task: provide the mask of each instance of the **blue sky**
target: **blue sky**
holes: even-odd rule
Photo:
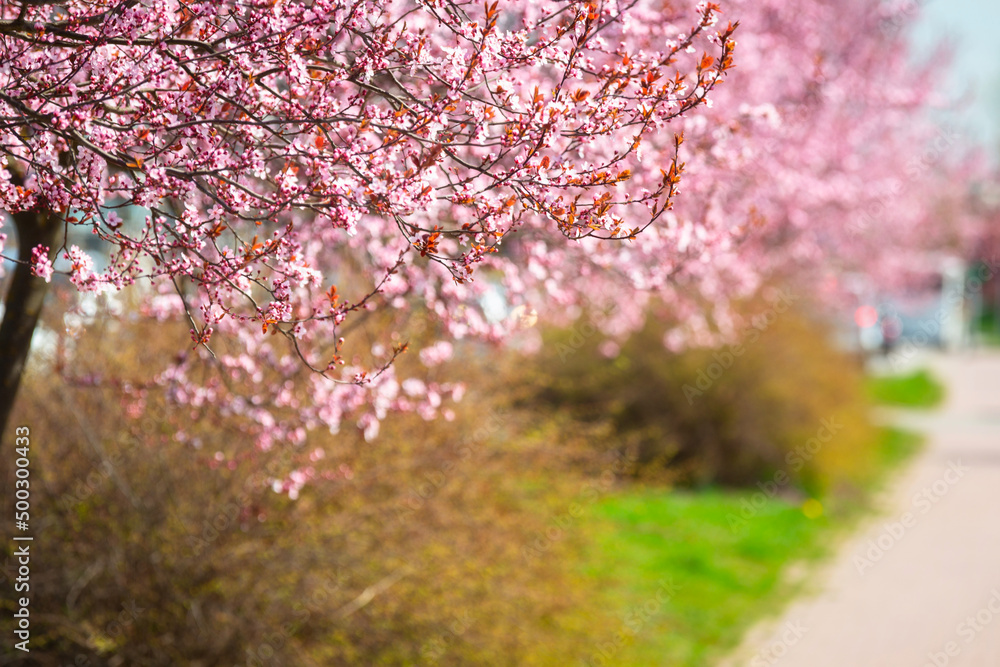
[[[971,95],[968,105],[948,115],[948,119],[959,124],[970,139],[989,149],[995,162],[1000,162],[1000,0],[918,0],[920,14],[913,32],[913,57],[920,62],[926,60],[934,45],[944,41],[952,45],[955,57],[949,68],[945,82],[947,90],[955,97],[967,93]]]

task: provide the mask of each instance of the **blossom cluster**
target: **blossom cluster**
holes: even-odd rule
[[[914,72],[907,63],[904,34],[884,34],[885,7],[862,0],[735,0],[719,5],[651,0],[455,0],[223,0],[216,2],[70,0],[56,5],[20,0],[0,7],[0,206],[7,214],[44,210],[69,231],[60,248],[34,247],[31,270],[47,280],[63,270],[77,291],[103,293],[142,283],[147,316],[188,321],[196,354],[182,354],[158,377],[178,402],[196,409],[208,402],[247,419],[260,447],[304,442],[311,428],[337,429],[350,419],[371,438],[390,410],[410,410],[432,419],[462,387],[398,377],[391,363],[407,349],[404,327],[394,327],[381,343],[360,352],[351,335],[374,312],[409,313],[432,320],[440,339],[419,354],[430,368],[451,356],[450,340],[472,336],[498,341],[525,326],[522,312],[550,317],[584,307],[604,316],[598,323],[609,342],[640,326],[650,302],[669,306],[683,327],[666,334],[667,346],[716,343],[741,328],[725,305],[785,271],[818,281],[860,268],[888,272],[914,254],[962,233],[960,224],[944,232],[933,214],[962,173],[957,153],[924,159],[935,130],[920,114],[933,97],[932,72]],[[311,370],[308,401],[294,382],[304,368]]]
[[[337,428],[344,414],[368,405],[360,424],[371,436],[389,405],[432,413],[440,403],[438,390],[396,381],[387,365],[403,348],[368,366],[344,358],[341,332],[366,311],[381,306],[408,307],[417,302],[453,336],[504,334],[475,307],[485,281],[473,284],[479,267],[501,268],[513,259],[500,252],[504,241],[515,234],[581,240],[631,238],[671,208],[682,169],[677,156],[680,137],[671,139],[672,151],[655,157],[656,181],[633,188],[628,184],[646,140],[667,133],[669,123],[700,106],[732,66],[734,25],[720,26],[718,6],[703,2],[682,12],[618,1],[490,2],[281,0],[70,2],[58,4],[6,3],[0,17],[0,114],[5,118],[0,138],[0,204],[6,212],[44,210],[107,254],[96,259],[68,238],[56,254],[78,291],[102,292],[151,283],[149,312],[166,317],[165,305],[189,320],[194,344],[247,392],[224,392],[217,386],[195,388],[183,363],[161,376],[181,402],[208,396],[240,411],[261,427],[262,447],[276,437],[296,439],[299,428],[280,429],[268,408],[298,361],[316,372],[315,402],[297,418]],[[47,247],[33,253],[34,273],[50,280],[53,270]],[[239,342],[240,354],[215,353],[213,338],[221,334]],[[422,355],[431,365],[448,355],[440,344]],[[278,376],[265,379],[260,369],[265,359]]]

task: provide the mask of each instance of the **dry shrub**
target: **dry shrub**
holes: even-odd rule
[[[47,367],[37,364],[26,379],[14,419],[32,430],[32,653],[28,655],[3,647],[8,664],[69,665],[559,665],[587,644],[579,617],[587,602],[564,562],[582,537],[569,528],[536,551],[526,547],[550,529],[550,519],[581,486],[579,475],[548,479],[546,474],[572,446],[553,451],[538,437],[515,437],[521,426],[486,376],[470,378],[471,393],[455,407],[455,421],[425,421],[414,415],[391,415],[375,443],[348,429],[336,436],[314,432],[304,448],[278,447],[263,453],[243,443],[239,424],[207,407],[195,413],[169,405],[161,393],[150,389],[141,410],[111,382],[85,387],[68,385]],[[148,377],[185,334],[180,326],[136,323],[94,325],[77,340],[74,373],[124,379]],[[271,491],[269,481],[307,463],[321,476],[293,500]],[[12,476],[5,475],[4,504],[9,507],[13,497]],[[201,449],[173,438],[181,427]],[[308,453],[319,446],[327,453],[322,460],[308,461]],[[5,610],[2,630],[10,638],[10,610]]]
[[[786,312],[774,319],[718,374],[718,349],[668,354],[661,343],[665,321],[654,318],[611,360],[598,354],[600,335],[548,330],[541,353],[530,357],[467,345],[451,365],[428,371],[409,353],[398,360],[401,375],[466,380],[471,391],[454,409],[455,420],[424,421],[416,415],[389,415],[377,440],[369,443],[348,427],[337,435],[313,431],[305,447],[279,446],[265,453],[252,447],[239,421],[210,405],[194,411],[171,406],[160,391],[149,390],[142,405],[120,388],[160,368],[186,334],[183,324],[99,321],[78,338],[72,368],[77,376],[100,375],[105,380],[91,387],[66,384],[48,365],[34,365],[15,409],[15,422],[32,428],[32,654],[2,649],[9,665],[570,665],[592,649],[592,635],[614,621],[573,567],[585,545],[582,516],[625,475],[656,481],[751,483],[781,469],[807,488],[847,483],[864,464],[871,433],[864,419],[859,369],[824,343],[823,329],[801,313]],[[319,476],[294,500],[270,490],[270,481],[310,464]],[[823,420],[834,420],[838,430],[796,469],[786,458],[818,436]],[[412,332],[398,341],[434,338],[428,326],[387,323]],[[13,506],[12,471],[4,476],[4,507]],[[0,629],[10,637],[10,609],[4,611]],[[326,456],[313,462],[308,454],[319,446]],[[767,306],[759,302],[744,305],[753,314]],[[6,575],[12,577],[9,541]],[[373,331],[388,326],[372,318]]]
[[[798,484],[815,491],[845,483],[866,468],[874,434],[868,422],[860,368],[852,358],[834,349],[827,339],[827,328],[801,308],[789,308],[760,299],[738,306],[760,326],[744,331],[736,343],[717,349],[691,349],[675,354],[664,349],[663,338],[669,319],[651,317],[645,327],[626,341],[615,358],[605,358],[597,350],[604,339],[583,321],[570,329],[544,331],[544,343],[533,364],[520,364],[510,378],[522,386],[521,405],[535,406],[541,420],[550,420],[553,413],[563,412],[565,423],[602,426],[610,439],[599,444],[638,451],[635,476],[674,483],[745,485],[784,470]]]

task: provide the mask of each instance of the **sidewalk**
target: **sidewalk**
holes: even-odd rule
[[[829,566],[821,571],[814,596],[795,601],[783,615],[752,632],[730,664],[734,665],[800,667],[1000,667],[1000,352],[981,351],[929,358],[930,368],[949,387],[945,406],[937,412],[900,415],[896,422],[903,428],[923,431],[928,439],[927,448],[888,493],[881,513],[847,541]]]

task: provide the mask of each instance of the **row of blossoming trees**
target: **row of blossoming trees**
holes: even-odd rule
[[[360,322],[376,311],[429,318],[442,341],[473,336],[502,341],[520,321],[486,309],[488,293],[555,319],[570,306],[590,307],[609,337],[638,327],[651,297],[673,309],[685,326],[666,335],[667,345],[710,343],[738,328],[725,303],[752,292],[770,276],[794,269],[820,286],[832,270],[892,270],[929,246],[963,241],[967,223],[939,224],[943,199],[960,196],[964,174],[957,142],[928,153],[941,136],[922,114],[934,91],[933,73],[909,69],[903,31],[889,4],[854,0],[733,0],[723,5],[655,0],[593,0],[462,2],[443,0],[232,0],[188,3],[178,0],[14,1],[3,4],[0,24],[0,224],[18,240],[1,251],[13,261],[0,336],[0,426],[9,416],[48,283],[60,275],[79,292],[115,292],[136,285],[143,316],[185,320],[192,336],[153,378],[183,404],[209,404],[242,417],[260,446],[303,442],[309,430],[356,422],[372,437],[389,409],[419,410],[430,416],[455,386],[405,382],[391,365],[407,342],[406,325],[397,318],[377,345],[352,343]],[[445,341],[422,354],[430,364],[450,350]],[[304,377],[310,386],[306,400],[291,382]]]

